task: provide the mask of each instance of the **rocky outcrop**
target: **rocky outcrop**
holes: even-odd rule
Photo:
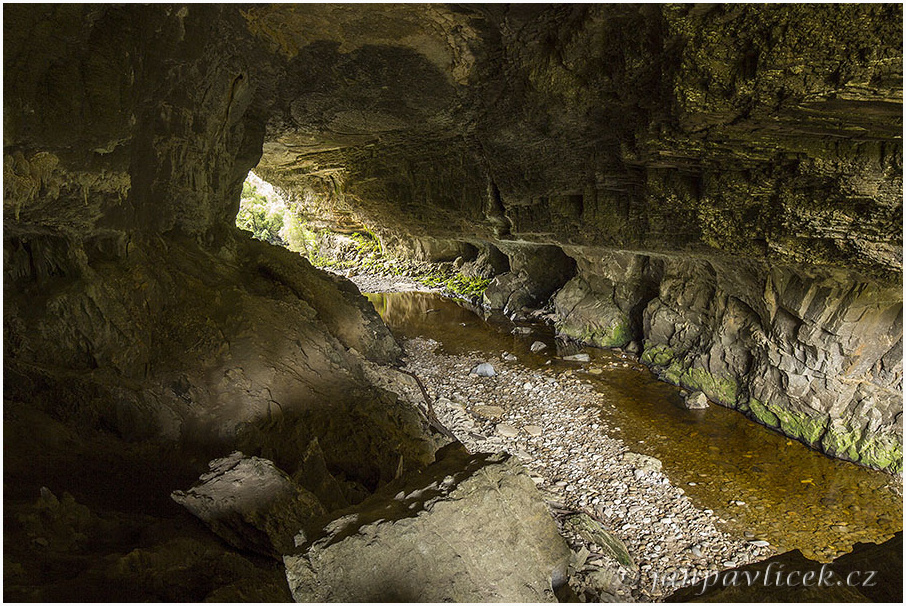
[[[500,247],[508,257],[509,271],[496,276],[483,294],[483,303],[491,309],[502,310],[508,314],[521,311],[523,307],[535,307],[543,303],[573,275],[575,262],[558,247],[508,244]]]
[[[488,303],[512,312],[540,303],[570,281],[557,300],[563,332],[603,345],[643,339],[646,359],[665,376],[838,456],[893,470],[901,467],[902,9],[899,5],[475,5],[370,6],[82,5],[9,6],[4,12],[4,395],[17,412],[12,422],[59,445],[98,432],[127,450],[134,441],[190,449],[204,462],[240,448],[294,474],[316,436],[328,469],[353,495],[431,463],[436,442],[422,413],[367,379],[364,362],[392,363],[400,352],[365,300],[345,280],[329,278],[289,253],[250,241],[233,226],[242,181],[252,167],[303,205],[338,216],[337,224],[365,224],[404,241],[421,238],[421,254],[462,263],[485,279],[496,278]],[[11,459],[23,464],[41,452],[20,439]],[[91,469],[106,467],[85,447]]]
[[[280,8],[262,9],[273,28],[262,35],[287,44],[308,36],[336,39],[347,54],[319,47],[320,69],[313,66],[314,43],[300,50],[288,69],[301,92],[284,91],[299,100],[270,124],[261,170],[288,191],[320,193],[330,207],[403,235],[525,240],[653,252],[698,253],[841,266],[891,278],[900,270],[900,144],[902,60],[897,6],[780,7],[552,6],[412,10],[405,27],[437,20],[437,52],[426,52],[423,37],[406,38],[379,59],[389,70],[355,80],[342,77],[363,72],[362,45],[375,42],[366,28],[353,28],[341,9],[313,9],[306,18],[280,19]],[[345,103],[330,112],[357,112],[356,136],[369,143],[340,141],[322,105],[311,109],[312,87],[322,99],[339,91]],[[403,65],[420,87],[401,91],[393,74]],[[290,144],[293,127],[307,136],[305,149]],[[368,103],[396,119],[392,130]],[[428,100],[417,113],[408,105],[419,96]],[[312,28],[319,18],[336,20],[331,27]],[[366,11],[356,18],[363,24],[376,15]],[[427,60],[420,66],[409,48]],[[444,54],[448,62],[435,74]]]
[[[58,499],[48,488],[42,488],[38,501],[18,502],[6,496],[4,506],[7,522],[4,552],[4,599],[37,602],[66,602],[76,596],[84,599],[129,601],[178,602],[224,601],[285,602],[291,599],[281,565],[272,559],[237,553],[198,525],[185,521],[133,515],[88,507],[66,492]],[[150,469],[142,480],[155,480],[155,470]],[[108,508],[116,499],[108,497],[104,501]],[[133,486],[130,492],[143,492],[141,486]]]
[[[565,582],[570,552],[528,474],[508,455],[468,455],[462,447],[447,447],[436,463],[418,474],[392,484],[325,526],[324,535],[308,543],[301,554],[284,557],[293,598],[300,602],[426,601],[521,602],[555,601],[553,590]]]
[[[295,548],[293,537],[300,533],[311,532],[312,520],[324,514],[324,509],[317,497],[294,482],[268,460],[255,457],[247,457],[237,451],[226,457],[211,461],[209,472],[201,476],[196,484],[187,491],[173,491],[172,498],[211,528],[213,532],[235,547],[279,557]]]
[[[5,335],[9,374],[7,397],[29,401],[67,419],[89,425],[101,424],[128,439],[166,438],[216,448],[240,445],[251,453],[267,449],[270,458],[300,460],[306,444],[316,435],[329,445],[328,460],[351,477],[372,485],[393,477],[402,455],[412,467],[430,463],[434,447],[418,412],[364,381],[359,352],[381,363],[393,360],[400,352],[384,326],[350,283],[318,272],[288,252],[250,240],[235,240],[213,253],[188,240],[123,238],[109,242],[62,240],[7,241],[7,267],[14,277],[6,282]],[[277,452],[266,436],[293,431],[292,452]]]
[[[667,381],[703,391],[710,400],[739,409],[761,422],[832,455],[895,472],[902,469],[902,307],[900,287],[884,287],[868,282],[842,282],[832,274],[790,268],[752,269],[737,264],[732,268],[711,263],[677,263],[666,266],[659,296],[646,306],[643,360],[652,364]]]
[[[704,394],[708,400],[740,410],[752,418],[831,455],[895,472],[902,469],[902,361],[901,290],[826,270],[768,266],[753,262],[686,259],[575,249],[580,271],[554,298],[560,333],[594,345],[617,347],[636,341],[643,344],[641,356],[664,380]]]

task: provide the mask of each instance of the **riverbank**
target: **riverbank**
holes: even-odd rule
[[[340,270],[327,268],[326,271],[346,278],[353,282],[362,293],[380,293],[419,292],[445,294],[442,287],[430,287],[417,281],[413,278],[405,275],[386,275],[364,274],[357,273],[355,269]]]
[[[440,343],[427,339],[406,340],[407,370],[419,376],[433,401],[436,415],[471,451],[490,452],[506,451],[516,455],[530,471],[561,523],[569,512],[585,512],[597,519],[623,542],[639,572],[618,563],[597,545],[564,528],[564,534],[581,561],[583,549],[588,553],[584,563],[578,563],[574,582],[578,591],[605,572],[613,579],[624,578],[607,589],[612,597],[623,601],[651,601],[661,599],[675,588],[662,583],[674,573],[689,579],[767,558],[775,551],[762,540],[731,536],[717,527],[721,519],[712,511],[697,509],[685,494],[657,469],[657,460],[634,453],[620,440],[609,437],[600,417],[595,390],[566,370],[531,371],[523,366],[509,353],[487,359],[476,355],[449,355],[436,351]],[[471,372],[480,363],[491,363],[496,375],[483,378]]]
[[[682,390],[658,380],[635,356],[615,350],[599,350],[556,338],[552,328],[537,322],[512,322],[499,314],[488,316],[477,309],[434,294],[409,292],[368,296],[398,340],[408,344],[409,369],[424,380],[439,412],[453,410],[444,422],[457,427],[453,433],[473,450],[504,450],[522,457],[551,499],[553,512],[565,521],[570,510],[583,510],[600,519],[608,530],[627,535],[626,540],[650,567],[644,580],[626,569],[625,595],[610,593],[613,599],[658,600],[668,594],[649,589],[674,571],[692,583],[695,576],[746,560],[732,553],[734,547],[764,540],[771,544],[758,558],[797,549],[813,560],[824,563],[849,552],[857,542],[881,543],[902,528],[902,490],[896,477],[832,459],[754,423],[730,409],[713,405],[706,410],[685,410]],[[584,546],[591,552],[585,572],[573,576],[574,581],[605,579],[606,590],[621,570],[593,564],[608,561],[573,539],[578,554]],[[692,519],[682,520],[680,530],[658,526],[678,494],[693,505]],[[706,551],[697,536],[713,540],[709,525],[731,539],[727,550]],[[625,456],[629,449],[662,461],[661,487],[647,473],[644,457]],[[468,373],[480,362],[491,362],[497,375],[479,378]],[[428,346],[412,348],[425,339],[436,339]],[[569,356],[578,354],[588,362],[568,361]],[[558,469],[568,460],[570,469]],[[415,389],[417,405],[423,401]]]

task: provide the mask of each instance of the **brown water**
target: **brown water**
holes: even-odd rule
[[[511,351],[529,368],[547,368],[587,379],[600,393],[601,414],[613,436],[621,438],[631,450],[657,457],[664,463],[664,472],[674,484],[683,488],[697,507],[710,509],[727,521],[724,529],[739,536],[746,532],[770,542],[780,552],[798,548],[807,556],[824,562],[850,550],[855,542],[881,542],[902,529],[902,479],[828,457],[752,421],[737,412],[715,405],[705,410],[692,411],[682,408],[679,388],[659,381],[645,366],[623,358],[619,352],[581,347],[556,340],[550,326],[522,323],[532,328],[532,335],[511,335],[514,325],[500,315],[486,319],[457,302],[428,293],[391,293],[367,295],[394,334],[399,338],[426,337],[440,342],[442,351],[453,354],[477,352],[492,356]],[[578,365],[554,358],[582,350],[592,356],[589,364]],[[550,347],[536,354],[528,350],[533,341],[543,341]]]

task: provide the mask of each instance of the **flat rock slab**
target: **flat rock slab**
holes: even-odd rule
[[[422,472],[404,476],[331,523],[303,554],[284,557],[287,578],[295,601],[304,602],[555,602],[553,587],[565,582],[570,552],[535,485],[524,469],[509,455],[469,454],[459,446],[451,446],[439,452],[439,461]]]
[[[492,420],[497,420],[501,418],[505,412],[503,408],[499,406],[487,405],[476,405],[472,407],[472,411],[476,414],[484,418]]]
[[[300,530],[306,528],[313,517],[325,514],[324,508],[313,494],[302,488],[269,460],[256,457],[248,457],[237,451],[226,457],[209,462],[211,471],[199,477],[199,482],[187,491],[173,491],[171,497],[208,525],[213,532],[235,547],[278,557],[295,549],[294,538]]]
[[[496,426],[497,433],[504,437],[516,437],[520,431],[518,429],[508,424],[501,423]]]
[[[537,437],[541,436],[543,432],[543,428],[537,425],[526,425],[522,427],[524,432],[533,437]]]
[[[564,356],[562,359],[565,361],[584,362],[589,362],[590,358],[589,354],[583,353],[579,353],[577,354]]]

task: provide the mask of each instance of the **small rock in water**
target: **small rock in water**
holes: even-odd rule
[[[603,373],[603,369],[602,369],[598,367],[592,367],[588,369],[588,372],[593,375],[599,375]]]
[[[587,362],[591,361],[590,360],[590,356],[586,353],[580,353],[563,357],[563,361]]]
[[[750,544],[757,547],[765,547],[769,546],[769,542],[764,540],[753,540],[748,542],[750,543]]]
[[[748,531],[744,531],[743,534],[744,537],[748,539],[753,539],[755,535],[752,532]]]
[[[525,425],[522,429],[529,435],[533,437],[537,437],[543,434],[543,430],[540,426],[534,425]]]
[[[662,467],[661,461],[653,457],[631,452],[626,452],[623,456],[623,461],[636,468],[646,471],[661,471]]]
[[[506,437],[516,437],[518,434],[518,430],[514,427],[505,423],[501,423],[496,426],[496,430],[501,436]]]
[[[512,334],[521,335],[527,335],[531,334],[532,330],[530,327],[523,327],[517,326],[512,330]]]
[[[508,352],[506,352],[501,356],[504,361],[510,362],[514,362],[518,361],[518,357],[513,354]]]
[[[488,363],[481,363],[475,367],[472,371],[472,373],[482,377],[491,377],[497,374],[494,369],[492,365]]]
[[[540,341],[534,341],[530,347],[531,352],[539,352],[547,348],[546,344]]]
[[[689,394],[685,397],[684,404],[686,408],[692,410],[701,409],[705,409],[709,407],[707,396],[702,391],[696,391]]]

